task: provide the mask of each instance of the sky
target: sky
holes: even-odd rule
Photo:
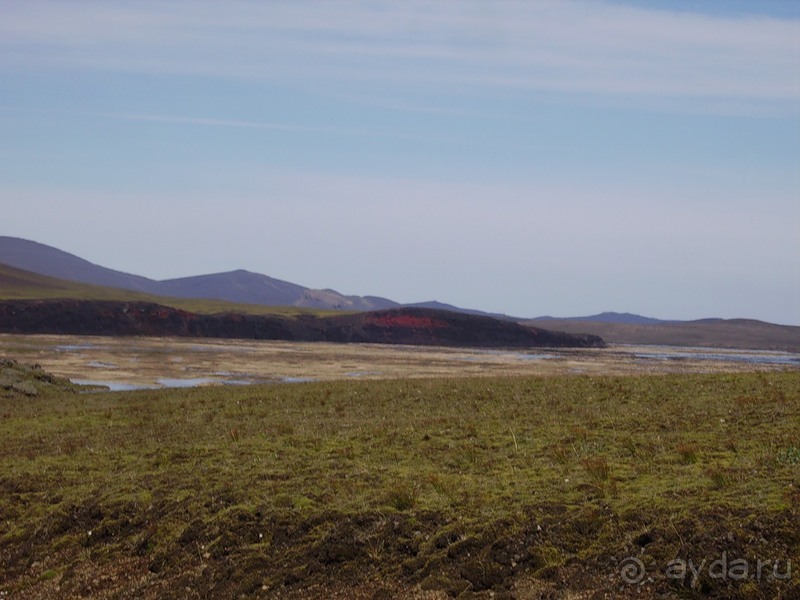
[[[531,1],[168,1],[0,0],[0,233],[46,243],[106,267],[159,279],[245,269],[307,286],[409,302],[431,300],[522,317],[588,315],[603,311],[632,312],[665,319],[750,318],[800,326],[800,2],[795,0]]]

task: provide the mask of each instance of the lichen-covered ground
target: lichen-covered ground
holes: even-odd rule
[[[742,373],[685,373],[610,376],[593,374],[335,381],[87,393],[36,368],[5,361],[0,380],[0,598],[613,598],[617,597],[796,598],[800,593],[800,377],[796,370]]]

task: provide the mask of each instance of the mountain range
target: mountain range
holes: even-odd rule
[[[261,274],[242,270],[162,280],[156,280],[107,268],[48,245],[15,237],[0,236],[0,263],[42,275],[88,284],[134,291],[164,297],[222,300],[235,303],[331,310],[360,311],[381,310],[403,306],[444,310],[516,320],[520,319],[434,301],[402,304],[387,298],[376,296],[346,295],[331,289],[314,289]],[[570,318],[575,321],[640,324],[651,324],[667,322],[628,313],[605,312],[598,315]],[[538,317],[542,321],[558,319],[554,317]]]
[[[74,255],[41,243],[7,236],[0,236],[0,263],[36,273],[66,280],[145,293],[158,296],[223,300],[238,303],[325,309],[362,311],[384,309],[399,306],[397,302],[373,296],[347,296],[333,290],[323,290],[313,289],[264,275],[243,270],[164,280],[160,281],[103,267]]]
[[[0,265],[7,265],[24,271],[0,273],[6,282],[12,279],[19,282],[6,288],[37,290],[32,294],[11,294],[4,297],[23,298],[42,297],[42,289],[51,288],[44,297],[82,297],[151,301],[172,298],[191,302],[203,300],[207,303],[236,303],[237,307],[219,306],[222,311],[262,312],[269,307],[289,307],[293,310],[312,310],[365,312],[401,308],[418,308],[486,316],[522,323],[527,326],[578,334],[592,334],[612,343],[639,344],[663,344],[785,350],[800,353],[800,327],[771,324],[756,320],[711,318],[692,321],[667,321],[629,313],[605,312],[589,316],[562,318],[548,316],[531,319],[522,319],[463,308],[435,301],[403,305],[393,300],[377,296],[346,295],[332,289],[315,289],[244,270],[171,279],[160,281],[107,268],[45,244],[13,237],[0,236]],[[33,281],[25,288],[25,272],[58,279],[49,282]],[[84,289],[77,295],[63,286],[65,282],[96,287],[90,292]]]
[[[107,268],[51,246],[33,241],[7,236],[0,236],[0,263],[35,273],[65,280],[144,293],[163,297],[220,300],[242,304],[251,304],[267,306],[286,306],[323,310],[368,311],[402,307],[427,308],[517,320],[503,315],[459,307],[436,300],[404,304],[379,296],[346,295],[331,289],[314,289],[242,269],[226,272],[162,280],[156,280]]]

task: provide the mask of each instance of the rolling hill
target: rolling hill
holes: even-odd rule
[[[22,299],[47,300],[65,299],[78,300],[96,300],[139,301],[157,304],[201,314],[212,314],[233,313],[263,315],[279,315],[293,317],[305,314],[321,316],[342,312],[328,309],[317,309],[289,306],[272,306],[256,304],[239,303],[223,300],[167,297],[117,288],[94,285],[60,279],[26,271],[0,263],[0,301]]]
[[[148,302],[137,301],[52,299],[48,300],[0,300],[0,333],[129,336],[166,336],[299,341],[320,341],[340,343],[368,343],[497,348],[567,347],[586,348],[605,348],[603,340],[597,336],[556,332],[487,317],[421,308],[397,308],[388,310],[328,315],[299,315],[291,318],[279,315],[257,315],[236,313],[216,314],[200,314]]]
[[[302,341],[315,341],[485,347],[604,347],[604,341],[597,336],[557,332],[490,317],[418,307],[404,307],[373,311],[347,312],[278,307],[184,298],[165,298],[132,291],[67,281],[26,271],[0,264],[0,332],[24,334],[119,335],[173,336]]]
[[[154,297],[145,293],[98,285],[86,284],[32,272],[0,263],[0,299],[38,299],[65,298],[109,300],[139,299],[150,299]]]
[[[244,270],[178,278],[159,281],[106,268],[61,250],[36,242],[8,236],[0,236],[0,263],[34,273],[86,284],[139,292],[162,298],[175,298],[217,300],[240,304],[270,306],[289,306],[304,309],[318,310],[361,311],[381,310],[403,306],[444,310],[517,321],[505,315],[463,308],[436,301],[401,304],[390,299],[372,295],[346,295],[331,289],[315,289]],[[100,298],[119,297],[106,291]]]
[[[538,317],[535,320],[542,322],[549,321],[560,321],[564,320],[572,322],[613,323],[619,324],[642,325],[651,325],[669,323],[674,323],[679,321],[669,321],[643,316],[638,314],[613,312],[609,311],[593,315],[576,317],[561,318],[548,316]]]
[[[148,293],[156,293],[157,282],[147,278],[118,271],[99,266],[76,256],[50,246],[23,239],[4,236],[0,236],[0,263],[35,273],[65,280]]]
[[[232,313],[293,316],[333,311],[359,312],[385,310],[403,306],[448,311],[494,318],[544,329],[599,336],[611,343],[743,348],[800,352],[800,327],[773,324],[749,319],[705,319],[694,321],[667,321],[629,313],[606,312],[584,317],[519,319],[462,308],[434,301],[405,305],[377,296],[345,295],[331,289],[314,289],[244,270],[159,281],[106,268],[46,245],[17,238],[0,236],[0,262],[11,266],[0,266],[0,298],[61,298],[117,300],[150,302],[201,314]]]
[[[568,332],[589,333],[600,336],[608,343],[735,348],[800,352],[800,327],[773,324],[751,319],[705,319],[693,321],[662,321],[649,319],[642,322],[593,321],[588,318],[549,318],[524,320],[525,324]]]
[[[373,296],[365,297],[342,294],[334,290],[316,290],[260,274],[242,270],[172,279],[160,281],[103,267],[71,254],[37,242],[0,235],[0,263],[35,273],[75,282],[134,291],[162,297],[220,300],[245,304],[256,304],[268,306],[291,306],[324,310],[372,310],[389,308],[400,305],[390,300]]]

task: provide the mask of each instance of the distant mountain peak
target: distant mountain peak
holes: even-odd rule
[[[570,317],[554,317],[550,316],[538,317],[537,320],[560,320],[579,321],[603,323],[631,324],[642,325],[652,325],[673,322],[626,312],[605,311],[600,313],[588,316]]]
[[[296,284],[244,269],[237,269],[225,272],[167,279],[160,281],[125,273],[97,265],[79,257],[47,245],[28,240],[0,235],[0,263],[35,273],[76,282],[135,291],[165,297],[190,298],[222,300],[240,303],[273,306],[291,306],[356,311],[381,309],[397,306],[396,302],[375,296],[365,297],[344,295],[334,290],[315,290]]]

